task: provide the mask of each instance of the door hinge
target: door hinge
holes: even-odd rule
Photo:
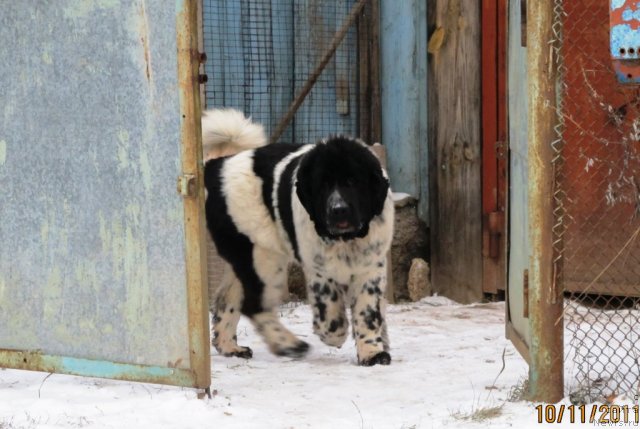
[[[495,142],[495,144],[496,158],[501,159],[506,159],[507,157],[507,149],[508,151],[507,143],[504,141],[499,140]]]
[[[498,259],[500,256],[500,250],[503,234],[504,236],[505,224],[505,217],[503,211],[495,211],[485,215],[484,217],[485,227],[484,225],[483,254],[485,256],[494,259]]]
[[[195,197],[197,188],[196,185],[196,176],[192,174],[184,174],[179,176],[177,180],[177,191],[181,196],[186,197]]]

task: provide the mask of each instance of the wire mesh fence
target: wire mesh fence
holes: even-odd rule
[[[203,0],[203,31],[204,45],[208,58],[204,68],[209,78],[206,87],[206,107],[231,107],[241,110],[263,124],[269,135],[274,131],[297,94],[302,88],[329,47],[334,36],[347,18],[355,0]],[[333,133],[358,134],[358,43],[356,26],[352,25],[279,141],[286,142],[309,143]]]
[[[554,206],[554,266],[555,280],[565,291],[565,322],[567,342],[566,365],[572,398],[577,402],[603,401],[619,395],[635,395],[640,389],[640,225],[640,88],[618,83],[609,51],[609,2],[600,0],[573,1],[555,0],[554,33],[557,39],[554,62],[558,78],[558,124],[556,128],[558,139],[553,143],[555,175]]]

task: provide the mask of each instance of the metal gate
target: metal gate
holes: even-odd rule
[[[0,366],[7,367],[200,387],[210,386],[210,369],[205,278],[202,173],[200,148],[196,14],[195,1],[172,3],[161,1],[88,2],[77,0],[49,2],[16,2],[3,5],[0,11],[0,56],[5,59],[0,66],[3,95],[0,141]],[[181,194],[175,190],[179,178]]]

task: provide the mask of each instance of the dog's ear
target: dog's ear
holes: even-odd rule
[[[371,204],[374,217],[375,216],[380,215],[383,211],[389,188],[389,181],[383,174],[383,170],[379,167],[374,170],[374,172],[371,177]]]

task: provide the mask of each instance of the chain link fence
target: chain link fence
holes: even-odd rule
[[[331,45],[332,41],[344,23],[348,21],[350,10],[358,2],[351,0],[203,0],[203,29],[204,47],[208,57],[205,70],[209,78],[205,90],[207,107],[232,107],[240,110],[265,126],[267,135],[271,135],[286,114],[294,98],[302,90]],[[334,133],[358,134],[358,41],[357,26],[354,22],[322,71],[291,122],[278,141],[285,142],[310,143]]]
[[[609,0],[587,0],[583,1],[555,0],[554,45],[554,63],[557,68],[557,140],[553,142],[555,178],[554,195],[554,274],[556,283],[566,292],[565,319],[566,339],[565,368],[572,400],[578,402],[607,401],[620,395],[635,396],[640,390],[640,197],[640,87],[618,84],[609,51]]]

